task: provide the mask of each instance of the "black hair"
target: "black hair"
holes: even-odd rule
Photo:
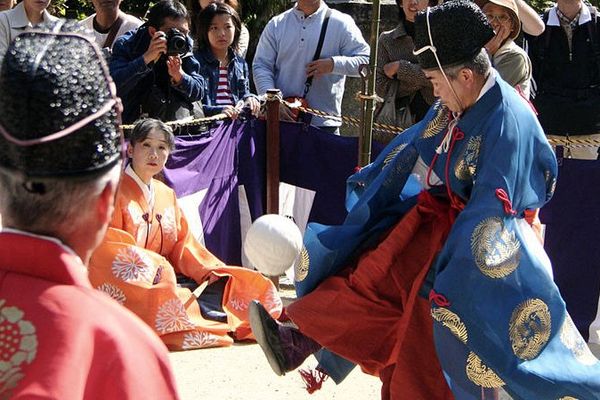
[[[178,1],[174,0],[162,0],[154,5],[149,11],[147,15],[147,20],[146,24],[155,28],[158,29],[164,24],[165,19],[169,18],[176,19],[188,19],[188,13],[186,7]]]
[[[210,44],[208,34],[213,18],[218,15],[229,15],[234,26],[235,30],[233,41],[231,47],[234,51],[238,50],[240,36],[242,27],[241,20],[237,12],[230,6],[224,3],[212,3],[201,11],[198,17],[198,34],[196,39],[198,44],[198,49],[206,48],[210,49]]]
[[[200,5],[200,0],[187,0],[187,6],[190,11],[190,35],[196,42],[199,35],[200,30],[198,17],[202,9]],[[228,5],[234,9],[239,15],[240,13],[239,3],[238,0],[225,0],[224,3]]]
[[[170,152],[175,148],[175,138],[171,127],[165,123],[157,119],[147,118],[136,121],[133,129],[128,136],[131,146],[144,141],[152,130],[161,131],[164,135]]]

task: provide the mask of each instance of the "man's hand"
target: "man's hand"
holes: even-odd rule
[[[162,54],[165,54],[167,50],[167,45],[166,34],[161,31],[156,31],[151,40],[150,44],[143,56],[145,64],[147,65],[158,60]]]
[[[167,59],[167,66],[168,74],[170,75],[172,83],[177,86],[181,81],[183,77],[184,72],[182,68],[182,63],[181,59],[179,55],[169,56]]]
[[[307,76],[311,76],[318,77],[328,74],[332,72],[334,67],[334,62],[332,58],[328,58],[326,59],[321,59],[314,61],[307,64],[306,71]]]

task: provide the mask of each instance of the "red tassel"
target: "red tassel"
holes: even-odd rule
[[[315,369],[300,369],[299,372],[305,385],[305,388],[309,394],[321,389],[322,385],[329,377],[327,373],[318,367]]]

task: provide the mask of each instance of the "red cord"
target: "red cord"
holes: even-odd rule
[[[437,293],[432,289],[431,288],[429,295],[429,301],[435,303],[437,306],[442,307],[447,307],[451,305],[451,304],[444,295]]]
[[[503,204],[504,212],[507,214],[515,216],[518,213],[512,208],[512,204],[510,200],[508,195],[504,189],[498,188],[497,188],[495,192],[496,196]]]

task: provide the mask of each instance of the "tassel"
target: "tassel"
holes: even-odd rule
[[[305,388],[309,394],[321,389],[322,385],[330,376],[323,370],[318,365],[315,369],[311,369],[299,370],[299,372],[305,385]]]

